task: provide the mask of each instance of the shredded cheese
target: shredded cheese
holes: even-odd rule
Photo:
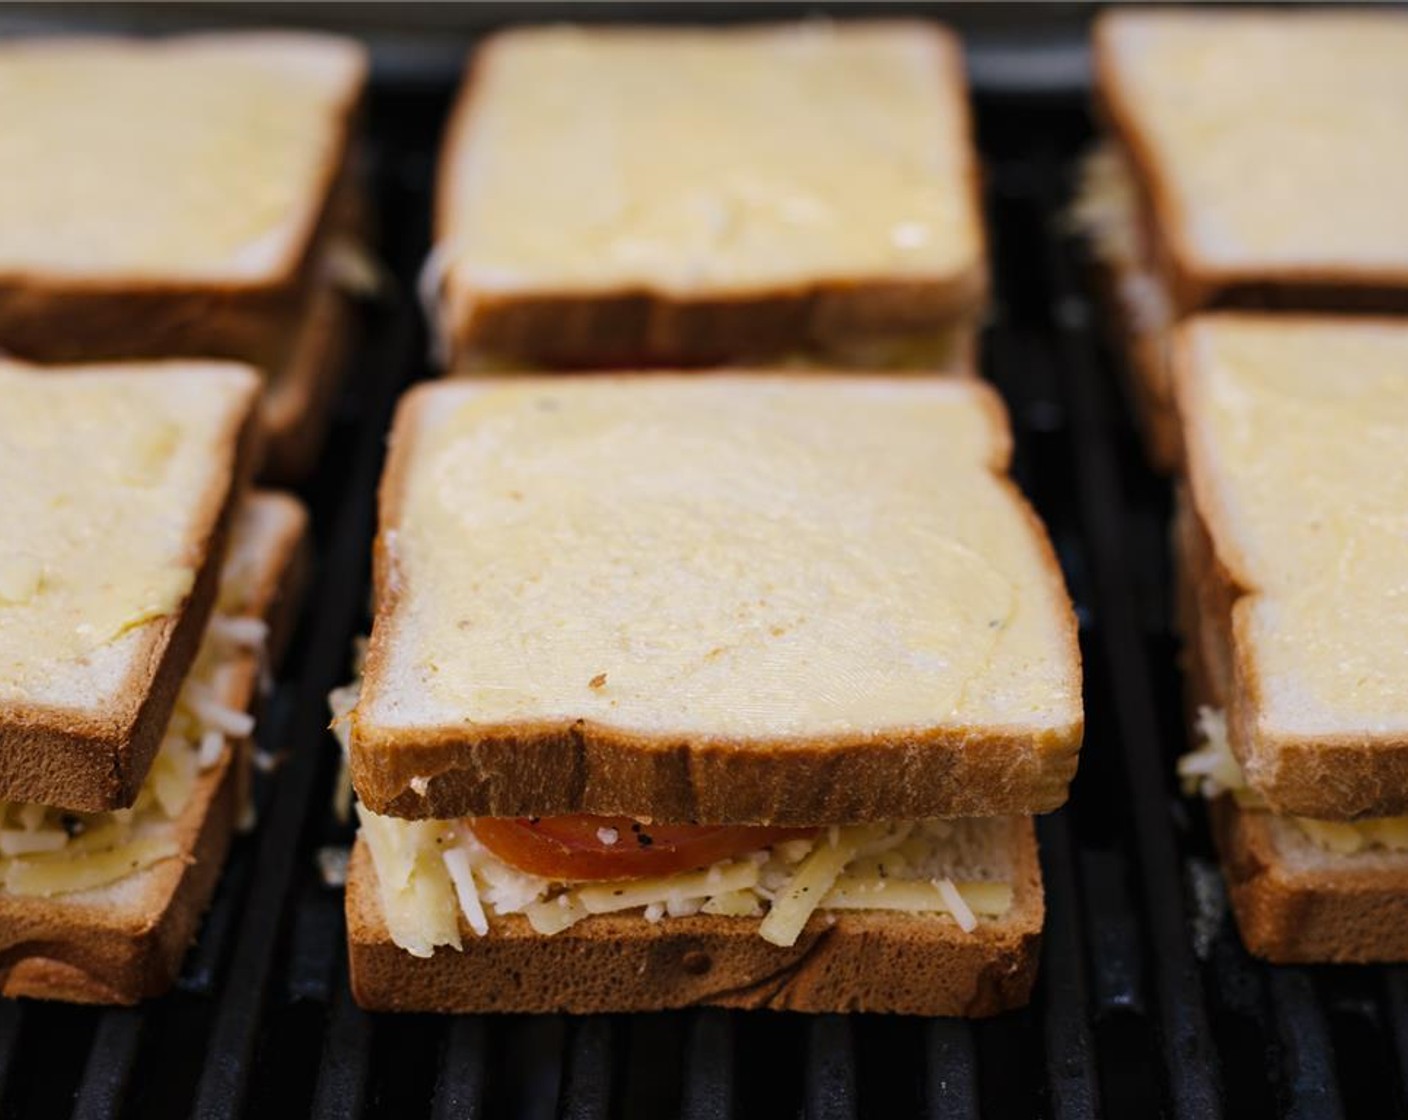
[[[758,920],[758,934],[777,945],[793,945],[817,911],[885,910],[944,917],[970,932],[980,920],[1002,918],[1014,905],[1011,882],[947,875],[954,824],[938,821],[836,827],[808,839],[793,840],[700,870],[619,882],[559,883],[510,868],[454,822],[404,820],[379,816],[358,805],[363,837],[370,850],[392,941],[419,956],[442,946],[458,947],[457,915],[479,937],[488,933],[496,919],[519,913],[541,935],[555,935],[594,915],[635,912],[651,923],[703,914]]]
[[[1196,727],[1200,740],[1197,747],[1178,760],[1177,769],[1186,795],[1201,794],[1204,798],[1213,799],[1223,795],[1233,796],[1244,809],[1266,809],[1263,800],[1247,786],[1243,772],[1231,749],[1225,712],[1204,705],[1198,709]],[[1286,818],[1317,846],[1330,853],[1346,855],[1377,848],[1393,851],[1408,851],[1408,817],[1373,818],[1356,821],[1333,821],[1291,816]]]
[[[219,702],[214,683],[233,657],[262,650],[268,629],[260,619],[214,615],[179,695],[168,728],[132,808],[104,813],[74,813],[35,804],[0,803],[0,847],[4,889],[13,894],[48,897],[106,886],[180,853],[169,827],[191,803],[201,774],[221,761],[230,740],[246,738],[254,729],[252,716]]]

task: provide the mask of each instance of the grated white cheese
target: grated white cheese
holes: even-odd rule
[[[488,922],[474,880],[467,853],[461,846],[447,849],[443,854],[443,859],[453,881],[461,910],[473,931],[480,937],[488,934]]]
[[[522,914],[538,934],[560,934],[588,916],[633,911],[652,923],[702,914],[754,919],[762,917],[758,934],[781,945],[793,944],[817,910],[891,910],[951,919],[967,930],[981,919],[1001,918],[1014,904],[1010,882],[945,878],[961,901],[955,904],[938,885],[934,868],[954,866],[952,854],[945,854],[954,827],[946,822],[910,822],[838,828],[834,847],[828,830],[700,870],[633,880],[563,884],[517,871],[499,860],[467,831],[449,822],[408,821],[378,816],[358,805],[364,836],[371,848],[384,910],[397,915],[397,926],[388,921],[395,942],[416,953],[449,942],[440,893],[431,890],[422,904],[432,907],[422,928],[407,930],[417,904],[407,894],[409,880],[424,873],[416,850],[429,846],[469,928],[482,936],[498,917]]]
[[[977,927],[977,918],[951,879],[943,878],[932,882],[942,896],[950,914],[964,932],[970,933]]]
[[[1178,759],[1177,770],[1186,795],[1200,794],[1209,801],[1225,794],[1233,796],[1244,809],[1265,809],[1265,804],[1257,793],[1248,787],[1242,770],[1231,748],[1225,712],[1203,705],[1197,712],[1196,728],[1200,741],[1197,747]],[[1292,816],[1287,818],[1314,844],[1327,852],[1346,855],[1377,848],[1395,851],[1408,851],[1408,817],[1373,818],[1355,821],[1331,821]]]
[[[606,846],[611,846],[616,844],[619,839],[619,833],[617,829],[606,827],[598,829],[596,834],[599,841]]]

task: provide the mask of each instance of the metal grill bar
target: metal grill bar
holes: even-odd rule
[[[433,1120],[476,1120],[483,1115],[483,1102],[487,1077],[487,1028],[483,1016],[463,1016],[455,1019],[450,1023],[440,1065],[439,1079],[432,1108]]]
[[[716,1009],[708,1009],[692,1017],[687,1038],[681,1112],[682,1120],[728,1120],[734,1114],[734,1032],[730,1013]]]
[[[926,1114],[932,1120],[975,1120],[979,1115],[978,1084],[975,1049],[971,1025],[961,1020],[935,1018],[925,1027],[925,1036],[927,1053],[926,1074]]]
[[[1045,975],[1044,1040],[1053,1114],[1058,1120],[1098,1115],[1099,1096],[1089,1024],[1086,973],[1078,916],[1075,909],[1076,885],[1067,824],[1063,818],[1052,817],[1041,820],[1039,832],[1046,883],[1047,906],[1042,965]]]
[[[1339,1120],[1344,1114],[1339,1092],[1330,1039],[1322,1011],[1308,975],[1301,969],[1277,968],[1269,971],[1269,987],[1277,1028],[1282,1041],[1285,1108],[1286,1120]]]
[[[804,1107],[807,1120],[851,1120],[858,1115],[856,1065],[851,1021],[848,1017],[839,1015],[820,1015],[809,1019],[806,1030],[807,1042],[805,1066]]]
[[[1053,189],[1065,181],[1060,164],[1048,164],[1045,176],[1049,241],[1045,248],[1050,289],[1050,308],[1072,424],[1070,448],[1080,485],[1080,509],[1103,625],[1099,628],[1106,671],[1111,677],[1115,699],[1114,728],[1122,747],[1125,778],[1132,803],[1134,840],[1140,863],[1143,904],[1147,915],[1169,1087],[1177,1115],[1196,1119],[1221,1115],[1218,1056],[1212,1044],[1199,975],[1187,938],[1187,914],[1177,885],[1182,879],[1176,844],[1168,814],[1167,763],[1151,688],[1149,666],[1128,577],[1131,567],[1125,550],[1124,499],[1101,392],[1109,373],[1098,366],[1088,303],[1084,298],[1070,250],[1055,230],[1060,196]]]
[[[137,1059],[144,1026],[144,1013],[132,1008],[120,1008],[104,1011],[89,1052],[73,1115],[75,1120],[98,1120],[118,1114],[122,1107]]]

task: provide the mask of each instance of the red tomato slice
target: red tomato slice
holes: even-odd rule
[[[703,868],[722,860],[759,850],[781,841],[815,835],[816,829],[782,828],[751,826],[689,826],[644,824],[627,817],[573,815],[543,818],[475,818],[465,822],[479,841],[497,857],[521,871],[560,881],[616,880],[647,877]]]

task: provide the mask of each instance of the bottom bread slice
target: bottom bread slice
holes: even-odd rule
[[[191,796],[176,819],[159,826],[180,853],[106,885],[48,897],[12,894],[0,887],[0,994],[83,1003],[131,1004],[167,990],[178,975],[183,957],[212,895],[246,801],[250,750],[248,742],[234,742],[196,780]],[[264,650],[270,661],[280,652],[294,618],[303,571],[306,516],[300,503],[284,494],[258,493],[246,499],[236,514],[229,551],[222,569],[218,612],[234,617],[263,618],[269,628]],[[261,657],[252,651],[217,667],[210,683],[221,703],[235,709],[251,708],[257,696]]]
[[[1330,852],[1317,845],[1291,820],[1262,810],[1242,808],[1229,795],[1218,799],[1209,807],[1213,829],[1238,927],[1248,951],[1273,963],[1408,963],[1408,852],[1372,849],[1349,853]]]
[[[351,985],[358,1004],[372,1010],[452,1012],[551,1012],[592,1013],[658,1010],[700,1005],[809,1012],[882,1012],[922,1015],[988,1016],[1027,1003],[1034,982],[1044,910],[1041,876],[1032,821],[1016,820],[1010,834],[1014,892],[1012,908],[1002,918],[984,919],[968,934],[946,915],[854,910],[814,914],[794,947],[778,947],[758,936],[759,919],[700,915],[647,921],[640,911],[594,915],[553,936],[537,934],[519,914],[495,919],[483,938],[462,924],[463,950],[441,947],[428,957],[415,957],[393,943],[381,905],[375,869],[365,840],[358,838],[349,865],[346,899]]]

